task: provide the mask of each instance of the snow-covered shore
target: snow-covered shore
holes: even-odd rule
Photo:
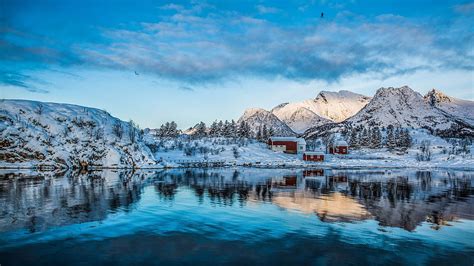
[[[350,154],[343,156],[327,155],[324,162],[303,162],[301,154],[295,155],[271,151],[264,143],[241,137],[196,137],[190,136],[158,137],[152,130],[141,130],[132,122],[124,122],[102,110],[74,105],[17,100],[2,100],[0,112],[0,169],[37,169],[48,170],[62,168],[113,169],[154,169],[188,167],[208,167],[241,166],[275,168],[316,167],[351,168],[451,168],[469,170],[474,170],[474,163],[472,145],[460,152],[444,139],[432,135],[422,129],[411,129],[413,141],[411,148],[404,152],[389,151],[385,148],[381,149],[350,149]],[[420,146],[423,141],[430,141],[430,158],[419,159]]]
[[[213,138],[209,139],[189,140],[183,142],[179,140],[160,141],[161,148],[153,153],[157,160],[177,165],[169,165],[173,167],[192,166],[206,166],[221,162],[223,166],[242,166],[272,168],[319,167],[342,168],[420,168],[424,169],[443,168],[449,168],[465,170],[474,170],[474,160],[472,153],[456,155],[446,152],[450,144],[438,138],[432,139],[434,146],[430,147],[431,155],[430,161],[419,161],[417,157],[420,151],[416,145],[405,152],[392,152],[385,149],[369,149],[351,150],[349,155],[336,155],[326,154],[324,162],[313,162],[303,161],[301,153],[296,155],[273,151],[267,148],[265,143],[246,140],[233,140],[222,138]],[[191,151],[184,151],[187,147],[191,147]],[[416,137],[423,139],[421,135]]]

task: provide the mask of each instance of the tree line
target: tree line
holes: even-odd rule
[[[262,141],[264,141],[273,135],[274,131],[272,127],[268,127],[265,125],[259,127],[256,132],[253,132],[249,124],[243,120],[239,124],[233,120],[218,121],[216,119],[209,127],[202,121],[198,123],[193,127],[189,128],[187,131],[191,133],[191,137],[196,139],[206,137],[215,137],[238,138],[253,138]],[[159,129],[156,130],[155,135],[158,137],[167,137],[174,138],[183,133],[177,129],[177,124],[173,121],[161,125]]]
[[[354,127],[349,130],[349,143],[350,147],[354,149],[363,148],[370,148],[374,149],[386,147],[390,150],[394,150],[396,149],[404,151],[411,147],[412,143],[412,139],[409,133],[408,129],[404,129],[399,127],[395,128],[394,126],[390,125],[386,128],[372,127],[367,128],[362,126]]]

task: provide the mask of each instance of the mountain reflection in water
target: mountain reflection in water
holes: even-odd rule
[[[21,247],[51,241],[60,241],[73,237],[80,241],[95,239],[121,239],[128,235],[138,237],[145,232],[144,238],[182,234],[187,237],[198,237],[235,241],[248,244],[269,239],[287,241],[284,236],[293,235],[292,240],[306,242],[312,239],[337,235],[334,241],[346,241],[360,245],[367,245],[376,250],[383,247],[373,246],[379,236],[394,238],[416,236],[416,241],[426,240],[453,245],[468,258],[473,254],[474,246],[468,239],[474,236],[473,222],[474,218],[474,173],[457,171],[363,170],[313,169],[277,169],[227,168],[223,169],[177,169],[158,171],[101,171],[81,173],[72,172],[60,173],[34,172],[0,172],[0,257],[12,258],[22,251]],[[456,228],[456,233],[439,229]],[[369,233],[375,238],[370,241]]]

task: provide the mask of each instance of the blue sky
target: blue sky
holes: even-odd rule
[[[0,4],[0,98],[17,98],[72,103],[104,109],[123,119],[134,119],[143,127],[156,127],[166,121],[175,120],[182,129],[201,121],[210,122],[216,119],[237,119],[244,109],[255,106],[269,108],[282,102],[314,98],[319,91],[345,89],[371,96],[378,87],[408,85],[422,93],[437,87],[453,97],[474,100],[474,1],[334,1],[328,0],[300,1],[142,1],[47,1],[2,0]]]

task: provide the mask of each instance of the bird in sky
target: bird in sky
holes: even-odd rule
[[[324,17],[324,13],[322,12],[321,11],[321,16],[319,17],[323,18]]]
[[[139,76],[138,75],[140,74],[136,71],[134,71],[135,75]]]

